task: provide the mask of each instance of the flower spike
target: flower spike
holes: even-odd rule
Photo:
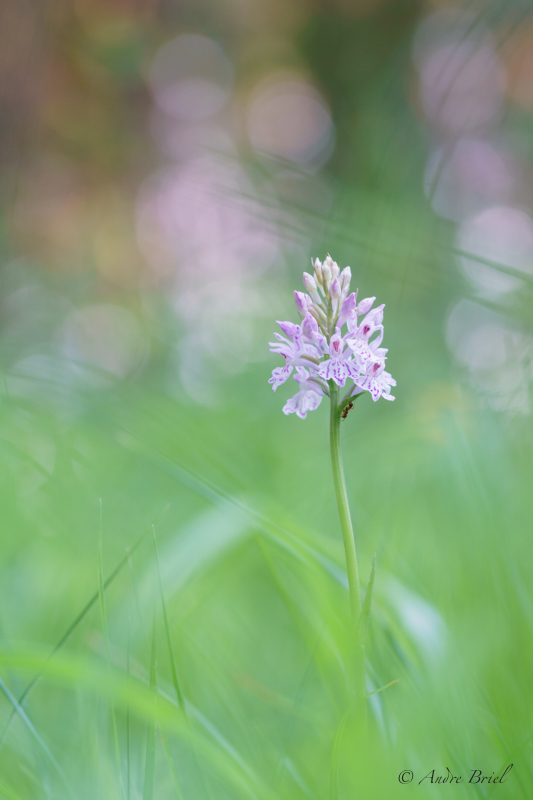
[[[383,319],[384,304],[374,308],[375,297],[364,298],[358,303],[357,291],[350,294],[351,271],[349,267],[341,269],[328,253],[324,262],[312,259],[313,275],[303,272],[303,283],[307,293],[295,291],[295,304],[301,320],[300,325],[285,321],[278,322],[283,334],[275,333],[276,342],[270,342],[271,350],[285,359],[284,366],[274,368],[270,382],[274,391],[292,375],[299,387],[297,393],[286,402],[282,410],[285,415],[295,414],[301,419],[306,419],[308,412],[317,409],[326,394],[330,400],[330,447],[333,481],[345,551],[352,624],[353,641],[346,667],[346,675],[352,676],[354,693],[360,708],[364,710],[367,694],[365,674],[364,640],[369,618],[374,572],[373,566],[364,604],[362,605],[358,563],[341,453],[341,425],[359,397],[369,393],[374,402],[381,398],[391,401],[395,399],[390,390],[397,383],[385,369],[387,350],[381,346],[384,334]]]
[[[303,282],[306,292],[294,291],[296,308],[301,318],[300,325],[287,321],[278,322],[285,336],[275,333],[277,341],[271,343],[271,352],[280,354],[285,360],[285,365],[275,368],[269,381],[274,391],[296,371],[294,377],[301,389],[283,408],[285,414],[295,413],[304,420],[308,411],[318,407],[324,394],[336,396],[337,390],[348,382],[347,398],[353,398],[368,392],[375,402],[382,397],[387,400],[395,400],[389,390],[397,383],[385,369],[387,350],[380,347],[383,337],[383,305],[373,308],[376,297],[369,297],[357,302],[357,291],[350,294],[351,268],[346,267],[341,270],[329,254],[322,263],[318,258],[311,261],[313,274],[303,272]],[[339,406],[344,415],[344,406]]]

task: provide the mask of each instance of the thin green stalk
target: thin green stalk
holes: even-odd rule
[[[332,470],[336,497],[344,543],[348,577],[351,609],[354,629],[357,625],[361,614],[361,595],[358,565],[353,531],[345,484],[341,452],[340,429],[341,417],[338,405],[338,389],[334,382],[330,380],[330,443]]]
[[[99,521],[98,554],[98,585],[101,617],[104,639],[107,663],[108,669],[111,670],[111,663],[107,620],[105,596],[105,585],[103,567],[103,528],[102,501],[100,498],[99,503]],[[121,796],[124,797],[124,788],[122,782],[119,741],[114,703],[111,703],[111,716],[117,774]]]
[[[146,756],[145,761],[145,770],[143,792],[143,800],[153,800],[155,776],[156,742],[157,732],[157,724],[155,720],[149,720],[147,728]],[[154,609],[152,628],[152,639],[150,659],[150,688],[155,697],[157,694],[157,653],[156,646],[157,642],[156,629],[156,617]]]
[[[365,624],[361,625],[363,613],[369,615],[371,595],[371,584],[369,585],[368,602],[362,608],[358,565],[353,531],[345,483],[341,451],[340,430],[342,405],[338,401],[338,389],[334,382],[330,380],[330,439],[332,470],[336,497],[344,544],[348,578],[353,632],[350,651],[347,662],[347,671],[348,685],[357,709],[356,728],[359,736],[365,736],[367,723],[366,716],[366,696],[364,638]]]

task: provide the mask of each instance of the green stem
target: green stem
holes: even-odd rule
[[[354,630],[358,623],[361,612],[361,598],[359,574],[355,544],[345,484],[341,452],[340,429],[341,418],[338,402],[338,389],[332,380],[330,386],[330,439],[331,459],[336,498],[344,543],[348,577],[351,609]]]
[[[367,730],[366,707],[365,660],[363,642],[360,636],[359,626],[362,610],[359,574],[354,538],[344,476],[341,449],[340,431],[342,404],[338,402],[338,389],[334,382],[330,380],[330,441],[332,469],[337,503],[344,543],[348,578],[352,621],[352,634],[350,651],[347,662],[347,676],[357,712],[354,722],[358,737],[365,738]]]

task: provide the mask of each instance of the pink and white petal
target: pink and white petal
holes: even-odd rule
[[[297,400],[299,393],[288,400],[282,409],[283,413],[286,415],[297,412]]]
[[[333,371],[334,363],[332,359],[327,359],[329,360],[324,361],[318,371],[319,375],[327,380],[331,380],[333,377]]]
[[[320,395],[313,391],[306,391],[304,397],[301,402],[301,408],[304,412],[316,410],[320,404],[322,399],[322,395]]]
[[[373,354],[368,345],[364,340],[355,338],[356,339],[350,339],[346,342],[352,351],[356,359],[363,368],[369,360],[373,358]]]
[[[338,386],[343,387],[345,383],[347,375],[347,370],[345,362],[339,359],[335,359],[333,363],[333,379]]]
[[[315,340],[319,334],[319,327],[317,322],[310,312],[307,312],[302,322],[302,331],[305,337],[311,341]]]
[[[342,304],[337,324],[341,329],[345,322],[351,318],[356,314],[356,293],[351,293]]]
[[[293,367],[289,365],[285,365],[284,367],[275,368],[272,372],[272,376],[268,382],[273,385],[273,392],[288,379],[293,371]]]
[[[345,362],[347,372],[350,378],[351,378],[356,382],[362,377],[361,372],[358,366],[356,360],[350,359]]]

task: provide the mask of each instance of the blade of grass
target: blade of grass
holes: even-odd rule
[[[149,720],[147,728],[146,757],[145,764],[145,771],[143,791],[143,800],[153,800],[153,793],[155,774],[155,764],[157,725],[156,720]],[[150,689],[156,696],[157,692],[157,668],[156,635],[155,608],[154,611],[150,660]]]
[[[519,279],[527,283],[533,284],[533,276],[529,273],[521,270],[481,256],[458,248],[453,247],[449,249],[453,254],[490,267],[502,273]]]
[[[11,789],[7,786],[4,783],[0,782],[0,794],[8,798],[8,800],[22,800],[22,798]]]
[[[132,711],[141,719],[149,719],[180,737],[182,741],[193,744],[207,761],[210,769],[229,785],[231,798],[261,798],[265,800],[279,800],[278,796],[267,786],[211,721],[189,702],[188,712],[199,724],[192,727],[175,701],[158,690],[156,696],[145,681],[114,668],[110,670],[97,660],[64,652],[52,660],[38,648],[3,649],[0,645],[0,665],[24,672],[41,671],[45,676],[58,682],[62,686],[77,689],[83,688],[99,697],[106,697],[122,709],[129,703]]]
[[[74,798],[74,794],[70,787],[64,772],[59,764],[31,721],[28,716],[15,697],[0,677],[0,688],[13,707],[14,713],[18,714],[45,755],[52,765],[63,782],[70,796]]]
[[[178,703],[183,710],[185,710],[184,698],[179,680],[172,644],[168,619],[160,571],[158,551],[156,534],[154,524],[152,528],[156,565],[160,595],[162,607],[165,632],[171,667],[173,685],[175,690]]]
[[[126,711],[126,796],[127,800],[130,800],[131,778],[130,753],[130,704],[127,702]],[[131,617],[128,621],[128,634],[127,643],[126,664],[128,678],[130,675],[130,659],[131,637]]]
[[[163,745],[164,752],[166,757],[170,772],[176,792],[178,796],[179,800],[184,800],[184,798],[179,785],[172,761],[171,755],[169,749],[167,740],[162,731],[160,731],[161,740]]]
[[[100,610],[105,646],[108,669],[110,669],[111,665],[107,619],[105,599],[105,585],[103,569],[103,525],[102,502],[100,498],[99,503],[99,525],[98,548],[98,586]],[[114,745],[117,773],[121,794],[124,794],[120,763],[120,753],[116,720],[115,708],[113,703],[111,703],[111,715]]]
[[[152,526],[156,565],[163,615],[165,631],[169,656],[171,664],[172,680],[178,703],[184,712],[188,721],[190,722],[185,704],[182,690],[179,679],[170,633],[168,618],[161,577],[155,525]],[[206,795],[211,799],[212,796],[196,751],[193,745],[193,756],[199,772]]]
[[[148,639],[145,628],[141,607],[141,605],[138,588],[131,551],[127,549],[128,568],[134,596],[135,606],[137,612],[139,623],[139,628],[141,636],[142,648],[147,658],[149,658],[150,652]]]
[[[349,709],[343,715],[339,723],[335,737],[332,751],[330,773],[330,800],[337,800],[338,794],[338,767],[340,751],[340,747],[342,736],[349,714]]]
[[[92,596],[67,629],[48,656],[50,660],[61,648],[99,599],[99,591],[96,591]],[[151,529],[151,525],[158,521],[163,514],[169,509],[171,503],[168,503],[156,516],[152,523],[142,533],[131,548],[129,548],[126,555],[118,564],[109,576],[104,583],[104,589],[108,588],[128,562],[129,557],[141,544]],[[40,672],[29,682],[21,694],[18,699],[18,704],[22,705],[24,701],[42,676],[42,672]],[[16,711],[13,709],[0,739],[0,750],[3,745]]]
[[[367,697],[377,694],[383,691],[393,685],[398,683],[400,679],[395,679],[389,683],[367,694]]]
[[[322,663],[318,656],[318,648],[326,636],[326,626],[323,621],[321,628],[311,629],[308,620],[303,617],[302,610],[297,603],[293,600],[280,575],[277,567],[264,541],[259,536],[257,541],[266,565],[278,590],[288,612],[293,620],[306,644],[311,657],[306,674],[311,675],[313,664],[322,678],[323,685],[333,706],[336,707],[336,700],[330,684],[326,677]]]

